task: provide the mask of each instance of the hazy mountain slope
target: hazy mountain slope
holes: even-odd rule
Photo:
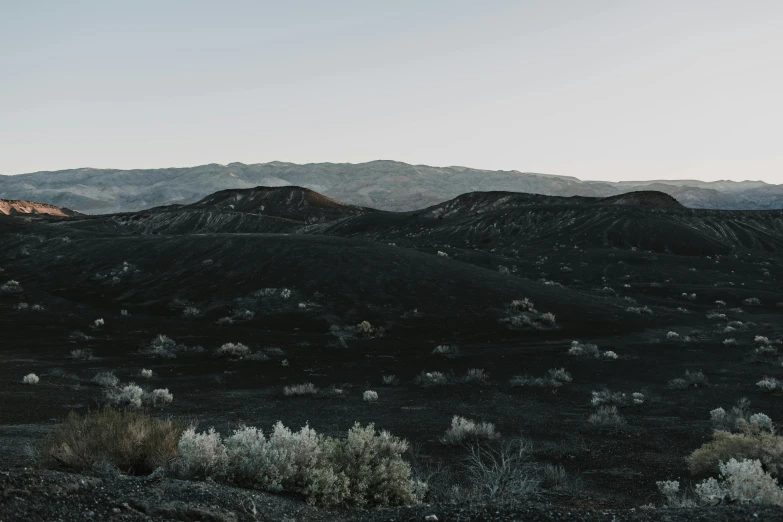
[[[730,182],[666,181],[614,183],[578,180],[572,177],[505,171],[495,171],[457,167],[434,167],[390,161],[375,161],[361,164],[320,163],[303,165],[281,162],[248,165],[240,163],[224,165],[212,164],[186,168],[120,170],[87,168],[0,177],[0,197],[41,201],[91,213],[108,213],[140,210],[174,203],[189,204],[219,190],[294,185],[308,188],[348,204],[397,211],[406,211],[427,207],[473,191],[508,191],[560,196],[582,196],[605,197],[635,190],[657,190],[672,196],[685,205],[694,208],[749,209],[783,209],[783,186],[751,182]]]

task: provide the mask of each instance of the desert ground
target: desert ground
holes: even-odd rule
[[[304,189],[258,189],[222,191],[196,204],[101,216],[3,216],[0,224],[0,330],[0,520],[422,520],[431,515],[448,520],[783,520],[780,508],[728,504],[691,508],[668,508],[655,482],[678,479],[687,488],[708,476],[691,473],[686,458],[712,437],[711,411],[749,400],[748,413],[764,413],[777,423],[783,420],[782,389],[758,385],[764,378],[783,379],[779,350],[783,348],[783,211],[688,210],[660,192],[605,198],[561,198],[508,193],[473,193],[419,211],[395,213],[341,204]],[[316,507],[294,493],[277,494],[213,481],[185,480],[172,474],[136,476],[95,469],[82,472],[42,465],[37,443],[71,412],[95,411],[111,401],[111,391],[93,380],[101,372],[112,372],[120,383],[170,391],[173,401],[147,409],[155,418],[178,418],[202,431],[212,427],[226,435],[244,424],[268,430],[278,421],[294,430],[306,425],[321,433],[339,438],[358,421],[407,440],[412,473],[430,486],[418,505],[382,508]],[[521,437],[530,443],[527,465],[539,483],[535,490],[512,501],[482,498],[465,470],[470,447],[443,441],[454,416],[493,424],[497,437],[486,445],[500,445]],[[603,405],[618,409],[613,422],[589,421]],[[304,395],[286,394],[286,387],[307,383],[314,386]],[[35,385],[22,383],[30,372],[40,379]],[[229,343],[247,348],[237,352],[220,348]],[[561,367],[569,378],[550,378]],[[365,400],[365,391],[377,392],[377,400]]]

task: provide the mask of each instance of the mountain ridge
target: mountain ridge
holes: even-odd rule
[[[364,163],[318,163],[298,164],[279,161],[251,164],[235,162],[224,165],[215,163],[190,167],[147,169],[100,169],[91,167],[0,176],[0,198],[35,200],[94,214],[136,211],[169,204],[190,204],[218,191],[228,189],[246,189],[258,186],[301,186],[350,205],[394,211],[410,211],[431,206],[470,192],[504,191],[533,193],[555,196],[609,197],[632,191],[656,190],[667,194],[689,208],[740,210],[766,210],[783,208],[783,186],[754,181],[723,181],[669,180],[609,182],[580,180],[575,177],[507,170],[496,171],[459,166],[439,167],[416,165],[390,160],[376,160]]]

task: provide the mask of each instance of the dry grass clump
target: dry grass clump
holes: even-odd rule
[[[119,412],[110,407],[81,415],[71,412],[63,423],[56,426],[51,434],[40,442],[38,448],[43,464],[49,467],[62,468],[80,471],[87,470],[104,461],[110,462],[123,473],[145,475],[164,465],[177,455],[177,445],[185,426],[176,421],[157,419],[146,413],[128,410]]]
[[[292,397],[299,396],[310,396],[314,395],[318,393],[318,388],[312,383],[308,382],[304,383],[286,386],[284,388],[284,395]]]
[[[532,446],[528,440],[517,438],[500,445],[476,444],[470,445],[470,452],[465,465],[468,478],[472,487],[464,492],[464,496],[471,501],[495,503],[517,502],[538,492],[540,480],[536,467],[532,462]]]
[[[558,388],[564,384],[572,381],[571,375],[563,368],[557,369],[549,369],[547,375],[543,377],[533,377],[528,375],[516,376],[510,380],[510,385],[513,387],[523,387],[527,386],[534,387],[547,387]]]
[[[448,445],[455,445],[470,442],[487,441],[499,438],[500,434],[496,432],[494,424],[485,422],[481,423],[477,423],[471,420],[455,415],[452,419],[451,425],[440,441]]]

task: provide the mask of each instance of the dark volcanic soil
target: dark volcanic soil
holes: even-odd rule
[[[644,505],[662,503],[654,482],[673,478],[693,483],[683,458],[710,438],[709,410],[748,397],[752,410],[783,420],[780,394],[765,393],[755,385],[764,375],[783,379],[779,355],[755,355],[756,336],[766,336],[776,349],[783,334],[783,267],[780,213],[695,211],[684,209],[572,202],[560,204],[528,197],[514,203],[483,197],[425,212],[400,214],[352,211],[347,215],[320,214],[315,226],[298,209],[282,233],[246,224],[284,220],[285,208],[268,216],[222,209],[162,209],[139,214],[56,221],[0,217],[0,283],[18,280],[22,291],[0,293],[0,467],[0,520],[282,520],[422,520],[431,513],[443,520],[783,520],[778,511],[721,507],[695,511],[638,509]],[[83,411],[102,403],[102,391],[90,381],[100,371],[113,371],[123,381],[172,391],[176,400],[158,413],[183,418],[225,433],[243,423],[267,429],[279,419],[292,428],[308,424],[321,433],[341,435],[355,422],[370,422],[414,444],[414,468],[423,472],[445,466],[457,481],[467,450],[439,442],[453,415],[494,423],[505,439],[520,435],[532,440],[536,462],[563,465],[575,486],[543,491],[534,502],[503,508],[451,504],[442,496],[423,506],[368,512],[315,510],[296,497],[271,495],[212,484],[163,479],[73,475],[32,469],[28,448],[71,410]],[[605,388],[626,393],[643,392],[645,403],[620,408],[627,425],[615,430],[591,427],[591,392]],[[509,327],[510,301],[527,298],[556,317],[556,328]],[[574,379],[558,389],[509,386],[514,375],[540,376],[563,366]],[[161,333],[190,348],[167,360],[140,353],[140,348]],[[234,361],[215,357],[214,351],[226,342],[243,342],[266,359]],[[567,353],[573,339],[616,352],[617,360],[573,357]],[[710,384],[683,390],[669,389],[666,383],[688,370],[703,370]],[[284,397],[282,386],[311,381],[321,390],[314,398]],[[418,373],[440,371],[451,377],[448,384],[426,387],[413,382]],[[490,376],[485,385],[459,382],[469,368],[483,368]],[[354,326],[365,319],[385,334],[366,338],[351,333]],[[456,357],[432,355],[440,344],[457,345]],[[22,385],[21,378],[32,371],[41,378],[38,385]],[[89,360],[71,358],[74,349],[93,350]],[[378,391],[378,404],[364,403],[363,391]],[[154,220],[159,234],[131,223]],[[245,224],[241,233],[226,233],[227,222]],[[142,367],[156,372],[150,381],[138,377]],[[383,375],[397,375],[397,385],[384,384]],[[199,310],[194,316],[183,315],[187,305]],[[233,324],[216,324],[222,317],[234,317]]]

